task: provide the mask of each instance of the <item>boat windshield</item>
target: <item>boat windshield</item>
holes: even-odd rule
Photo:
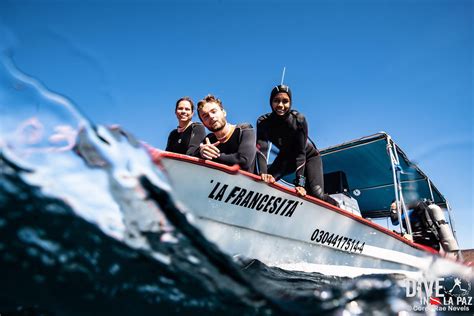
[[[391,203],[398,199],[394,184],[396,173],[401,184],[401,194],[406,205],[427,198],[443,208],[447,207],[447,201],[430,180],[414,163],[410,162],[406,155],[392,140],[385,132],[373,135],[321,150],[325,174],[339,172],[344,174],[347,181],[348,188],[347,193],[357,201],[363,217],[370,218],[383,218],[388,217]],[[393,168],[400,172],[393,173]]]

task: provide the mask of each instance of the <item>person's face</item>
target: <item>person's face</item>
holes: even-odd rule
[[[289,97],[287,93],[283,92],[280,92],[273,97],[272,102],[272,108],[273,110],[276,114],[281,116],[286,114],[290,107],[291,102]]]
[[[179,102],[175,112],[177,118],[179,122],[188,122],[192,119],[193,113],[190,101],[184,100],[180,102]]]
[[[199,114],[202,121],[206,128],[213,132],[221,130],[226,124],[226,114],[225,110],[221,109],[217,103],[213,102],[208,102],[199,110]]]

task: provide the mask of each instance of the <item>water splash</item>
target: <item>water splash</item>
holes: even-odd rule
[[[152,162],[143,146],[131,135],[119,127],[96,126],[86,119],[67,98],[46,89],[39,81],[20,72],[9,57],[4,56],[0,65],[0,112],[3,116],[0,131],[0,200],[2,207],[0,214],[0,230],[6,243],[0,244],[0,278],[4,281],[0,297],[0,306],[34,306],[34,312],[46,310],[70,314],[84,314],[93,311],[102,314],[130,313],[153,314],[158,310],[176,313],[193,311],[222,312],[229,306],[248,314],[269,314],[268,299],[253,287],[230,259],[205,240],[201,233],[188,222],[188,216],[178,209],[169,194],[170,187],[164,175]],[[32,294],[43,291],[41,296]]]
[[[144,193],[137,180],[139,176],[145,175],[159,187],[169,190],[169,186],[163,176],[152,164],[147,154],[136,141],[130,146],[131,136],[117,128],[109,129],[91,124],[67,98],[46,89],[39,81],[24,74],[17,69],[10,58],[4,55],[0,64],[0,113],[2,113],[2,123],[0,127],[0,145],[2,155],[22,168],[33,171],[23,175],[30,184],[41,186],[43,192],[67,201],[79,215],[99,225],[106,233],[124,241],[126,235],[139,236],[129,231],[147,229],[155,232],[161,220],[156,206],[130,198],[124,202],[124,191],[128,190],[143,197]],[[147,220],[153,217],[152,223],[142,224],[128,218],[131,211],[137,213],[139,209],[149,214]],[[132,242],[139,244],[138,239],[127,239]]]

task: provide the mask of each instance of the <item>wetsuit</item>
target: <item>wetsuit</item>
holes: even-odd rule
[[[255,146],[256,139],[254,130],[251,124],[244,123],[237,125],[232,135],[225,143],[221,143],[216,146],[220,152],[220,156],[212,160],[216,162],[231,166],[237,164],[238,164],[243,171],[254,172],[256,151]],[[213,132],[205,136],[213,143],[217,142],[217,139]],[[196,156],[201,157],[198,149]]]
[[[205,134],[205,128],[201,123],[195,122],[190,125],[186,130],[180,133],[177,129],[174,129],[169,135],[166,148],[165,150],[168,151],[187,155],[191,155],[196,152],[199,148],[200,143],[204,140]]]
[[[305,188],[308,194],[328,202],[334,205],[338,205],[336,201],[324,193],[324,184],[322,162],[319,152],[313,142],[309,139],[307,123],[305,117],[300,113],[295,110],[290,110],[286,115],[280,116],[273,112],[260,116],[257,122],[257,161],[260,174],[267,173],[272,175],[277,180],[286,175],[296,172],[295,186],[300,186]],[[267,166],[267,158],[269,146],[269,141],[279,149],[279,153],[269,168]]]

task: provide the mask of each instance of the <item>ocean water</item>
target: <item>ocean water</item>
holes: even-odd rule
[[[416,315],[417,298],[407,298],[403,275],[371,275],[354,278],[285,270],[269,266],[251,258],[231,257],[207,240],[193,224],[192,215],[183,211],[169,195],[172,190],[164,174],[151,161],[145,149],[131,134],[120,127],[104,127],[89,120],[66,98],[45,89],[39,81],[18,71],[10,60],[4,57],[1,62],[0,75],[0,309],[0,315],[293,315]]]

